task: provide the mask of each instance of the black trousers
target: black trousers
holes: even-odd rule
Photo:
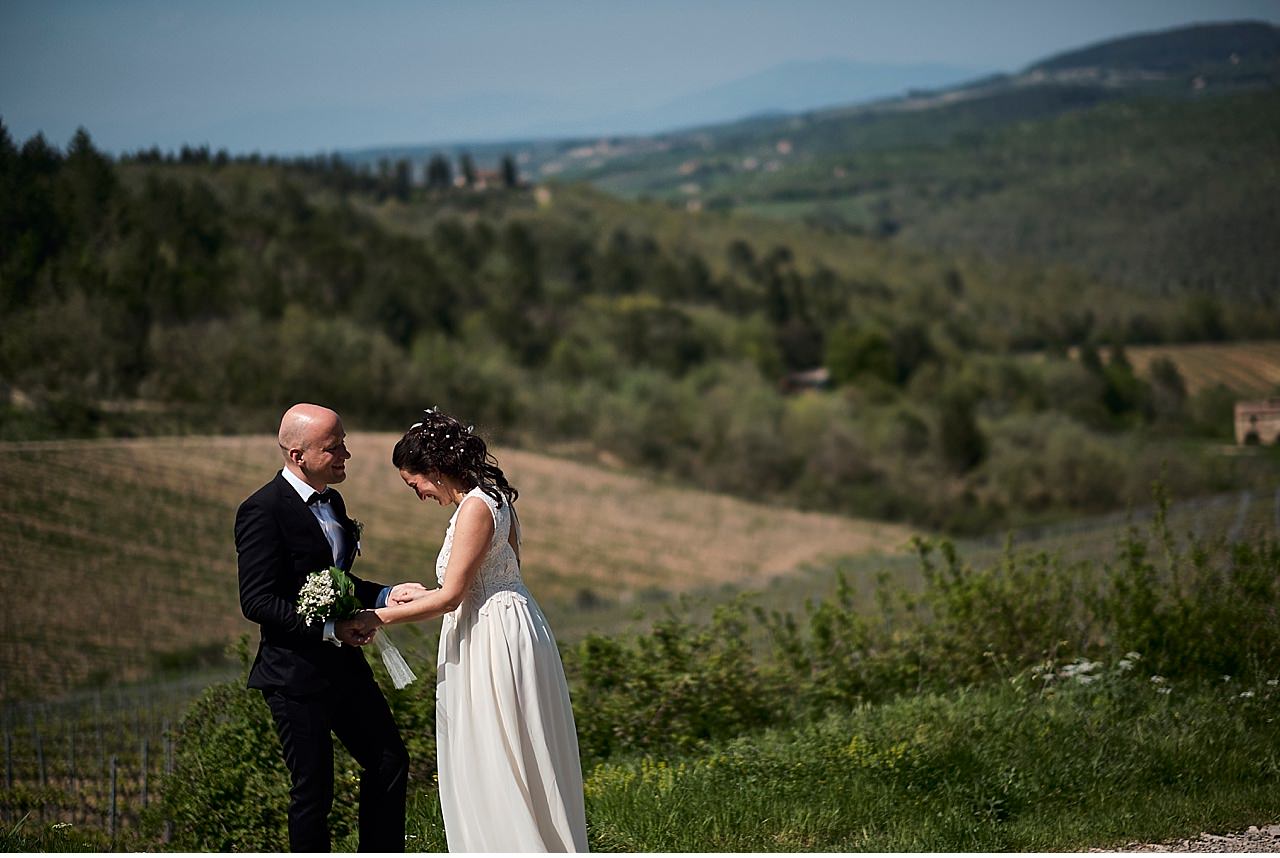
[[[292,852],[327,852],[331,849],[328,819],[334,796],[334,755],[332,738],[335,734],[362,768],[359,804],[359,851],[403,852],[408,764],[408,756],[384,696],[371,679],[355,687],[337,686],[309,696],[291,695],[286,689],[263,689],[264,697],[273,714],[292,782],[288,819],[290,846]]]

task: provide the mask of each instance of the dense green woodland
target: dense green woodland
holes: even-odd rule
[[[357,428],[401,428],[419,408],[438,403],[504,440],[540,445],[567,442],[614,454],[631,465],[718,490],[964,530],[1139,503],[1161,470],[1175,494],[1201,493],[1273,480],[1272,458],[1223,459],[1203,441],[1230,438],[1231,395],[1222,389],[1190,398],[1172,365],[1138,379],[1120,350],[1105,366],[1091,346],[1131,340],[1253,339],[1278,330],[1272,293],[1224,298],[1195,284],[1172,283],[1160,294],[1128,294],[1076,270],[913,251],[886,239],[715,213],[691,215],[659,203],[625,202],[582,187],[508,188],[486,190],[413,187],[398,170],[376,178],[327,159],[273,163],[196,153],[174,160],[144,153],[115,163],[82,130],[63,151],[37,136],[20,144],[0,131],[0,300],[4,321],[0,376],[9,393],[0,428],[6,438],[134,432],[268,430],[284,403],[307,399],[331,403]],[[834,389],[788,395],[779,383],[787,373],[821,365],[830,369]],[[1247,257],[1253,232],[1223,235]],[[1066,359],[1067,346],[1085,343],[1082,361]]]

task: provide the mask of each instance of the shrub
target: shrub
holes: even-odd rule
[[[173,821],[173,847],[190,851],[284,851],[288,849],[287,820],[290,781],[271,714],[260,691],[245,688],[241,679],[211,686],[190,706],[175,731],[174,768],[160,783],[161,802],[149,813],[149,826],[155,833],[163,820]],[[434,698],[434,661],[417,657],[413,662],[420,679],[402,691],[387,690],[387,696],[410,757],[410,781],[429,784],[435,775]],[[329,825],[334,844],[354,847],[357,828],[359,766],[335,739],[335,796]],[[414,645],[413,650],[434,652],[436,636],[426,635]],[[241,639],[240,654],[247,667],[247,639]],[[379,661],[374,671],[384,674]]]
[[[689,749],[709,740],[728,737],[771,722],[776,715],[776,698],[766,693],[748,643],[746,619],[740,605],[718,607],[710,625],[695,629],[672,615],[654,625],[650,633],[630,640],[593,634],[565,653],[582,756],[587,761],[603,760],[616,753],[643,750],[669,752]]]
[[[260,693],[230,682],[211,686],[187,711],[176,732],[173,771],[162,780],[160,815],[173,822],[173,847],[187,851],[240,851],[281,852],[287,850],[287,813],[289,798],[289,780],[272,717]],[[349,783],[339,778],[335,784],[335,807],[331,817],[336,834],[348,833],[355,824],[355,808]]]

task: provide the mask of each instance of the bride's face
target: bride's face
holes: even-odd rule
[[[420,500],[435,500],[439,505],[443,506],[453,501],[452,494],[448,490],[439,474],[422,475],[409,472],[402,469],[399,473],[403,481],[416,493]]]

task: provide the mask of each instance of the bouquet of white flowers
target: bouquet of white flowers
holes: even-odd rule
[[[355,595],[354,583],[343,570],[332,565],[328,569],[315,572],[308,575],[299,593],[296,609],[308,624],[349,619],[355,616],[363,608]],[[416,680],[416,676],[408,666],[396,647],[391,643],[385,631],[376,638],[381,656],[395,687],[400,690]]]
[[[331,565],[328,569],[315,572],[308,575],[299,593],[297,607],[299,613],[309,625],[323,622],[348,619],[354,617],[362,607],[355,595],[354,584],[344,570]]]

